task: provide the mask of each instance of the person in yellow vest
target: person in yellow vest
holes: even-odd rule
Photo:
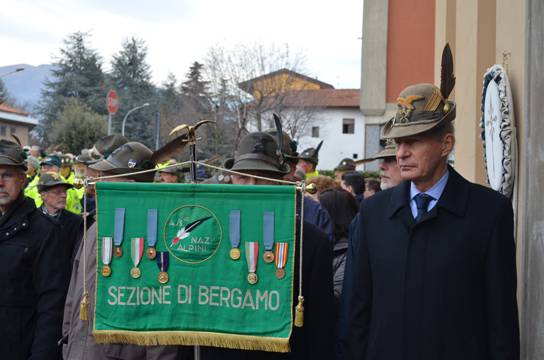
[[[40,177],[39,176],[38,172],[40,167],[38,159],[32,156],[27,156],[26,160],[25,158],[25,163],[27,167],[26,175],[27,179],[27,181],[26,179],[27,185],[32,182],[33,182],[36,176]]]
[[[299,160],[297,164],[297,171],[302,174],[303,173],[306,180],[308,180],[314,177],[320,175],[316,168],[318,163],[318,159],[319,151],[324,141],[321,141],[316,148],[309,148],[304,150],[299,156]]]
[[[66,181],[68,183],[73,185],[75,180],[75,175],[73,169],[72,171],[73,159],[73,155],[69,154],[64,154],[60,156],[61,162],[61,166],[59,172],[59,173]]]
[[[66,210],[70,211],[76,214],[80,214],[82,210],[81,201],[80,197],[74,188],[67,191],[67,197]],[[50,172],[59,173],[61,165],[61,161],[58,155],[48,155],[41,163],[41,173]],[[34,200],[36,207],[40,207],[43,203],[37,185],[37,180],[36,183],[31,183],[26,187],[24,191],[24,195]],[[62,176],[63,181],[66,181]]]

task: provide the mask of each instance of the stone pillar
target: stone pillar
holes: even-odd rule
[[[526,152],[525,156],[527,160],[523,165],[521,182],[523,182],[520,192],[524,193],[524,203],[520,203],[520,207],[525,206],[525,215],[520,222],[524,228],[525,249],[524,280],[525,285],[522,318],[522,359],[533,360],[544,359],[544,205],[544,141],[544,123],[542,119],[542,113],[544,94],[544,79],[542,65],[544,57],[544,24],[542,20],[544,16],[544,2],[540,0],[527,0],[526,29],[526,80],[523,117],[525,125],[523,132],[519,138],[523,139],[521,148]]]
[[[486,69],[495,63],[495,0],[481,0],[477,1],[456,1],[456,41],[454,54],[456,81],[456,88],[455,99],[457,103],[457,116],[455,121],[457,140],[455,155],[455,166],[461,174],[471,181],[487,185],[483,157],[483,149],[481,141],[479,124],[481,113],[481,98],[483,75]]]
[[[362,51],[361,84],[360,107],[364,115],[376,116],[383,115],[385,111],[386,93],[387,40],[388,32],[388,0],[364,0],[363,24]]]

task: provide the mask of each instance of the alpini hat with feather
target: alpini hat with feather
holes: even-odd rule
[[[299,159],[305,160],[317,165],[319,161],[319,152],[323,144],[323,139],[317,146],[316,148],[308,148],[303,151],[299,156]]]
[[[442,53],[441,76],[441,86],[439,88],[432,84],[423,83],[409,86],[402,91],[397,100],[398,109],[395,117],[389,120],[384,127],[383,138],[388,139],[398,138],[420,134],[428,131],[440,125],[454,120],[456,115],[456,104],[448,99],[455,84],[455,78],[453,72],[453,59],[450,47],[447,43]]]

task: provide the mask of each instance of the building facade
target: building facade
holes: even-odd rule
[[[17,136],[23,146],[29,145],[29,133],[38,124],[37,120],[30,117],[28,113],[10,106],[4,103],[0,104],[0,139],[4,139],[12,141],[14,140],[12,136],[13,135]]]

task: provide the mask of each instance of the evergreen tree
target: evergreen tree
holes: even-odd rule
[[[181,95],[178,89],[178,83],[175,75],[170,73],[159,92],[160,98],[159,108],[161,121],[160,129],[161,139],[162,139],[161,143],[165,143],[171,130],[178,125],[184,123],[182,116],[182,111],[183,107]]]
[[[69,35],[64,41],[64,47],[60,51],[60,55],[55,63],[55,67],[52,72],[52,77],[46,81],[37,113],[41,115],[41,131],[45,144],[50,145],[50,140],[48,130],[52,128],[57,118],[64,108],[68,99],[75,98],[81,103],[87,105],[91,111],[100,114],[106,115],[104,76],[101,59],[97,52],[87,46],[89,33],[77,32]]]
[[[208,91],[209,81],[204,81],[202,77],[202,73],[204,65],[196,61],[191,65],[191,66],[186,76],[187,80],[181,84],[181,91],[183,94],[198,97],[208,97]]]
[[[126,121],[125,134],[130,140],[139,141],[151,147],[153,144],[153,127],[154,111],[156,111],[157,95],[154,90],[151,80],[150,66],[146,63],[147,51],[144,40],[133,38],[127,40],[122,44],[122,48],[118,54],[113,56],[112,64],[112,70],[110,78],[113,86],[118,91],[120,100],[120,108],[116,116],[118,120],[114,122],[114,132],[121,133],[121,126],[123,117],[132,109],[145,103],[153,105],[141,109],[130,114]]]
[[[4,82],[0,79],[0,104],[1,104],[8,101],[8,94],[7,89],[5,86]]]
[[[186,80],[182,83],[180,88],[183,102],[183,115],[187,123],[192,124],[202,119],[206,119],[213,120],[212,105],[210,94],[208,93],[209,81],[203,80],[203,64],[196,61],[191,65],[186,75]],[[209,157],[215,152],[216,146],[215,142],[214,129],[213,125],[207,125],[199,129],[199,134],[202,138],[199,144],[199,149],[202,150],[204,157]]]

